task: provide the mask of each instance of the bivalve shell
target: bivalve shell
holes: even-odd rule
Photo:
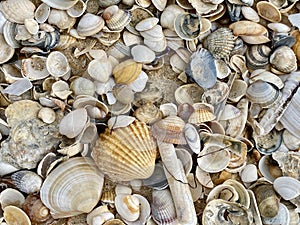
[[[112,66],[108,59],[104,58],[106,59],[95,59],[90,62],[87,70],[90,76],[96,80],[102,83],[106,83],[110,77],[110,76],[112,73]]]
[[[80,18],[77,28],[77,31],[79,35],[85,37],[94,35],[100,31],[101,31],[105,24],[105,23],[102,17],[90,13],[86,13],[85,15]]]
[[[31,225],[31,222],[29,218],[25,212],[22,209],[15,206],[6,206],[3,211],[3,215],[5,220],[8,225],[20,224],[25,225]]]
[[[246,55],[245,53],[246,59],[247,67],[251,69],[252,70],[260,69],[264,68],[268,65],[269,61],[269,57],[271,52],[271,49],[266,45],[251,45],[247,50]]]
[[[281,73],[290,73],[297,70],[297,59],[295,54],[291,48],[287,46],[281,46],[276,49],[270,57],[270,62],[273,68]]]
[[[12,58],[15,52],[15,49],[9,45],[7,43],[5,40],[3,35],[1,33],[0,36],[0,49],[1,53],[0,58],[0,64],[2,64],[6,62]],[[6,52],[5,53],[5,54],[2,53]]]
[[[232,29],[234,35],[239,36],[243,36],[241,35],[248,36],[256,36],[263,35],[267,33],[268,33],[267,29],[263,26],[257,23],[250,21],[240,21],[233,23],[228,27],[231,29]]]
[[[131,59],[129,59],[127,60],[122,62],[116,66],[113,70],[113,75],[115,79],[115,82],[118,83],[129,84],[136,80],[142,70],[142,64],[140,63],[138,63]]]
[[[89,213],[96,205],[100,199],[104,180],[103,173],[102,175],[91,158],[76,157],[68,160],[59,165],[47,176],[40,190],[40,196],[43,203],[46,207],[50,209],[51,213],[54,218],[63,218],[78,215],[84,213]]]
[[[46,67],[48,71],[52,76],[57,77],[61,77],[67,74],[71,69],[68,62],[67,57],[62,53],[58,51],[52,51],[48,56],[46,62]]]
[[[176,32],[179,37],[185,40],[193,40],[199,37],[200,35],[202,25],[201,24],[201,18],[199,15],[187,13],[185,13],[177,15],[174,21],[174,27]]]
[[[281,20],[281,13],[276,6],[269,2],[265,1],[259,1],[256,5],[257,11],[259,15],[260,16],[265,19],[271,22],[280,22]]]
[[[63,0],[65,1],[59,0],[42,0],[42,2],[46,3],[46,4],[55,9],[66,10],[70,8],[77,3],[78,0]]]
[[[204,103],[196,103],[192,106],[194,107],[194,111],[190,116],[188,120],[189,123],[199,125],[202,123],[214,120],[216,117],[213,112],[213,108],[211,105]]]
[[[157,148],[156,143],[155,143],[150,131],[147,127],[146,124],[138,121],[135,121],[126,127],[122,127],[112,130],[106,129],[104,133],[100,135],[92,152],[92,156],[100,170],[102,171],[112,179],[119,181],[128,181],[136,179],[144,179],[150,177],[154,170]]]
[[[45,3],[43,3],[39,5],[35,11],[34,17],[35,19],[38,23],[42,23],[46,22],[50,14],[51,9],[50,6]]]
[[[283,177],[277,177],[279,178],[275,179],[273,184],[274,186],[275,191],[284,199],[286,200],[290,200],[296,198],[300,195],[300,184],[299,180],[296,179],[291,177],[285,176],[281,176]]]
[[[107,27],[112,31],[119,31],[123,30],[125,26],[126,26],[130,23],[131,19],[131,12],[129,11],[123,10],[118,8],[118,6],[114,5],[112,5],[104,10],[102,16],[105,20]]]
[[[21,191],[28,194],[34,193],[38,193],[41,187],[43,181],[41,177],[35,173],[31,171],[27,171],[23,170],[24,171],[19,171],[12,174],[11,177],[13,184]]]
[[[155,54],[152,50],[147,47],[143,45],[135,45],[131,50],[131,54],[133,58],[134,61],[141,63],[150,63],[155,60]]]

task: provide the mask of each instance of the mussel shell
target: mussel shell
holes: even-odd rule
[[[215,85],[215,84],[217,80],[217,74],[216,65],[213,57],[211,53],[207,50],[203,48],[192,54],[190,61],[187,65],[185,71],[188,76],[192,79],[200,86],[204,88],[210,88]]]

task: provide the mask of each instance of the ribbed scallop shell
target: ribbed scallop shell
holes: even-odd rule
[[[211,105],[203,103],[197,103],[193,105],[194,109],[194,111],[190,116],[188,120],[189,123],[196,124],[198,125],[204,122],[206,122],[214,120],[216,117],[213,112],[213,109],[210,107]]]
[[[169,143],[178,144],[186,144],[186,142],[183,131],[185,126],[185,123],[180,117],[176,116],[169,116],[155,123],[152,127],[152,132],[154,137],[158,140]]]
[[[264,45],[252,45],[247,49],[246,56],[246,62],[248,67],[253,70],[257,69],[261,69],[266,67],[268,65],[270,53],[271,53],[271,49],[268,46]]]
[[[106,23],[106,24],[111,31],[119,31],[123,30],[124,27],[130,23],[131,19],[131,12],[129,11],[124,10],[120,9],[115,10],[111,10],[112,7],[115,7],[115,5],[112,6],[107,8],[103,13],[103,18],[105,19]]]
[[[230,55],[234,47],[236,37],[229,28],[219,28],[219,29],[210,34],[205,40],[203,44],[205,48],[207,48],[216,59],[229,59],[229,55]]]
[[[114,180],[119,181],[128,181],[136,179],[144,179],[150,177],[154,170],[157,148],[156,144],[146,124],[136,120],[127,127],[122,127],[112,130],[106,129],[104,133],[99,136],[101,137],[97,140],[92,152],[92,156],[100,170]]]
[[[273,68],[283,73],[289,73],[297,70],[297,59],[295,54],[291,48],[287,46],[283,46],[278,48],[277,48],[270,57],[270,62]]]
[[[7,0],[5,1],[1,1],[0,4],[0,10],[6,18],[8,20],[15,23],[24,24],[25,19],[33,19],[34,17],[35,5],[29,0]]]
[[[96,166],[91,158],[75,157],[64,162],[54,169],[46,178],[40,191],[40,196],[43,203],[46,207],[50,209],[51,213],[54,218],[63,218],[78,215],[84,213],[89,213],[96,205],[100,199],[104,180],[104,177]]]
[[[260,105],[261,107],[266,108],[267,108],[272,104],[280,97],[281,93],[279,89],[275,86],[269,83],[259,80],[249,85],[249,86],[246,92],[246,97],[253,103],[261,104]]]
[[[166,225],[177,224],[177,218],[175,208],[171,194],[169,190],[165,189],[166,190],[153,190],[152,195],[152,201],[151,205],[152,213],[153,220],[159,225]]]

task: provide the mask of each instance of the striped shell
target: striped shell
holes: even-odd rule
[[[246,55],[246,59],[247,67],[253,70],[258,69],[260,69],[264,68],[268,65],[270,53],[271,53],[271,49],[268,46],[264,45],[251,45],[247,50]]]
[[[130,23],[131,19],[131,12],[129,11],[119,9],[116,5],[112,5],[104,10],[103,15],[102,15],[106,22],[107,27],[112,31],[119,31],[123,30],[124,27]]]
[[[199,37],[201,29],[201,18],[199,15],[187,13],[183,13],[178,15],[177,15],[174,22],[174,28],[176,32],[179,37],[185,40],[193,40]]]
[[[156,144],[146,124],[136,120],[128,126],[117,128],[113,130],[107,129],[101,134],[99,139],[97,140],[92,152],[92,156],[100,170],[110,178],[119,181],[128,181],[136,179],[144,179],[150,177],[154,170],[157,148]]]
[[[282,47],[277,48],[270,57],[270,62],[273,68],[280,72],[285,73],[290,73],[297,70],[297,60],[296,56],[294,52],[290,47],[286,46],[282,46]]]
[[[28,194],[33,193],[38,193],[41,187],[43,181],[41,177],[37,174],[31,171],[22,170],[16,172],[11,175],[12,182],[19,190]]]
[[[188,120],[188,122],[194,124],[198,125],[204,122],[206,122],[214,120],[216,117],[213,112],[212,106],[211,108],[209,104],[201,103],[197,103],[193,105],[194,109],[194,111],[190,116]]]
[[[234,35],[230,29],[226,28],[219,28],[219,29],[210,34],[205,40],[203,44],[205,48],[207,48],[216,59],[223,59],[228,60],[231,53],[234,47],[236,36],[234,36]]]

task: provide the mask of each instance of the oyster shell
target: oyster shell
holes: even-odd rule
[[[0,44],[1,48],[0,46],[1,51],[0,58],[0,64],[2,64],[6,62],[12,58],[15,52],[15,48],[14,48],[7,44],[7,42],[5,40],[3,35],[1,33],[0,35]]]
[[[150,131],[147,127],[146,124],[138,121],[135,121],[126,127],[117,128],[111,131],[107,128],[105,131],[96,142],[96,144],[92,152],[92,156],[100,170],[110,178],[119,181],[128,181],[136,179],[144,179],[150,177],[154,170],[157,148]]]

